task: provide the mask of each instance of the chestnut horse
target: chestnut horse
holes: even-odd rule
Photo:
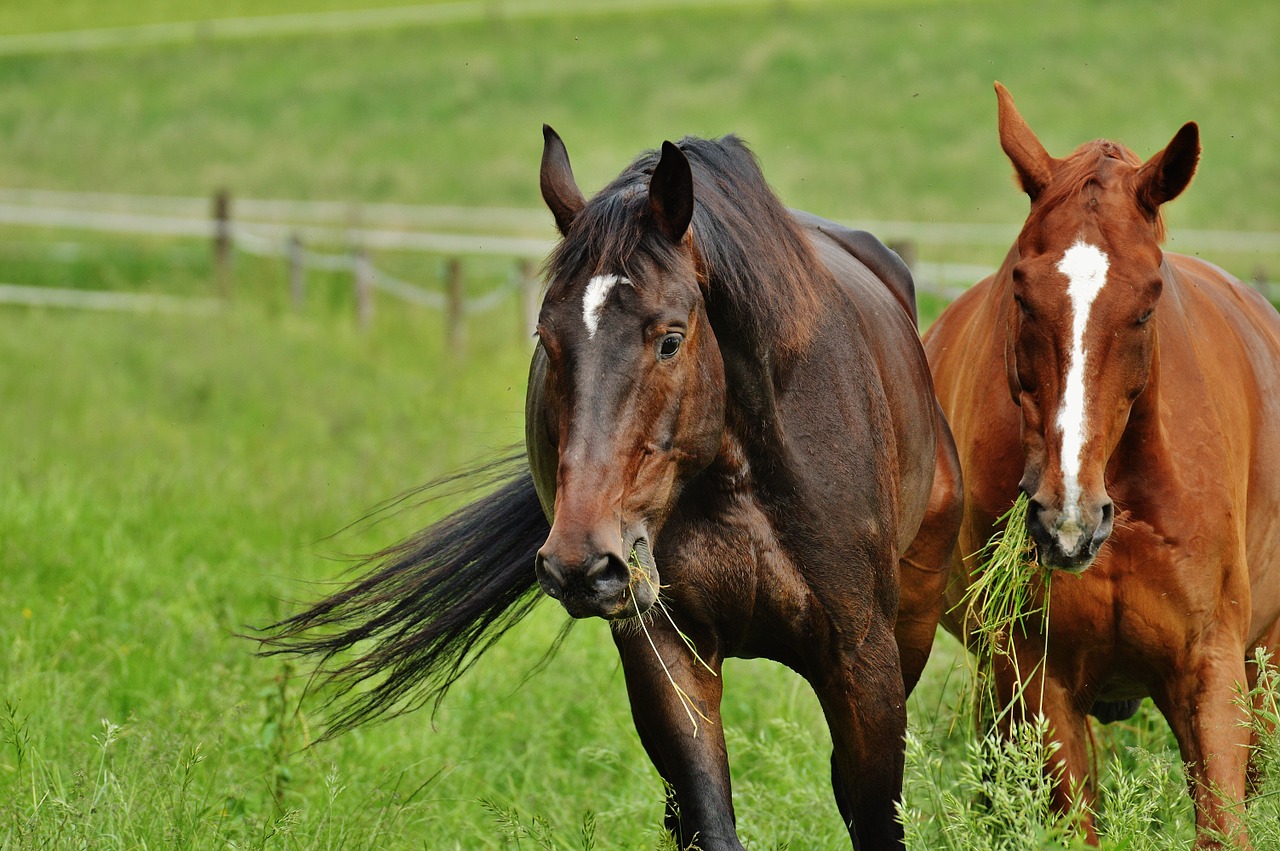
[[[1255,673],[1246,663],[1254,647],[1276,643],[1280,585],[1280,315],[1257,293],[1204,260],[1162,252],[1162,205],[1179,195],[1192,178],[1200,153],[1197,125],[1186,123],[1165,149],[1144,162],[1123,146],[1106,140],[1086,143],[1065,159],[1051,158],[1019,114],[1008,91],[997,83],[1000,140],[1032,205],[1025,225],[997,273],[976,285],[948,308],[924,338],[940,401],[953,429],[965,476],[965,507],[950,603],[960,597],[977,553],[1020,491],[1030,498],[1026,524],[1042,564],[1061,574],[1051,583],[1048,634],[1011,635],[1022,672],[1044,663],[1023,694],[1027,713],[1043,713],[1057,742],[1057,804],[1066,807],[1077,789],[1089,792],[1088,713],[1110,721],[1133,713],[1143,695],[1151,695],[1179,742],[1195,804],[1198,844],[1248,844],[1240,823],[1250,737],[1236,693],[1251,686]],[[1013,670],[996,659],[997,689],[1006,706],[1013,700]],[[964,638],[958,612],[943,617],[948,630]]]
[[[738,139],[686,140],[643,155],[589,202],[577,188],[561,138],[546,127],[540,187],[563,238],[552,256],[528,388],[526,439],[528,467],[499,490],[389,553],[371,576],[276,627],[275,650],[331,656],[369,638],[373,647],[338,672],[346,684],[390,672],[338,720],[356,723],[410,695],[437,699],[479,650],[528,609],[539,585],[574,617],[602,617],[611,623],[640,740],[671,791],[664,821],[684,848],[739,849],[721,718],[721,665],[726,657],[767,657],[793,668],[810,682],[826,715],[834,745],[831,767],[836,803],[855,847],[885,849],[902,844],[894,806],[901,792],[906,695],[917,680],[932,644],[960,514],[959,468],[915,329],[913,284],[900,259],[869,235],[785,209],[770,192],[752,155]],[[900,570],[912,592],[900,598]]]

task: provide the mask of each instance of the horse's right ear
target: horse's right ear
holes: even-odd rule
[[[679,243],[684,237],[690,225],[694,209],[694,195],[691,168],[687,158],[678,146],[668,141],[664,141],[660,159],[650,179],[649,190],[650,207],[659,228],[672,242]]]
[[[995,85],[998,101],[999,136],[1002,148],[1013,164],[1022,188],[1033,202],[1044,188],[1048,186],[1051,180],[1056,160],[1050,156],[1018,111],[1008,90],[998,80]]]
[[[544,145],[540,173],[540,184],[542,197],[552,213],[560,233],[566,235],[574,219],[585,205],[585,199],[575,182],[566,148],[558,134],[548,125],[543,124]]]

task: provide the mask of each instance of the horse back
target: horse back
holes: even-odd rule
[[[874,277],[886,287],[911,318],[913,323],[918,323],[918,316],[914,280],[909,268],[899,255],[868,231],[847,228],[839,224],[806,212],[793,210],[794,217],[811,235],[820,234],[855,258],[871,272]]]
[[[862,348],[867,362],[858,371],[838,369],[834,380],[875,388],[869,403],[880,407],[883,421],[872,426],[871,443],[885,445],[887,468],[880,472],[897,508],[898,551],[902,551],[914,537],[928,504],[940,442],[950,440],[937,409],[932,381],[915,326],[914,301],[910,294],[910,274],[899,258],[872,236],[849,237],[853,232],[809,214],[797,214],[809,235],[817,255],[840,286],[844,303],[829,305],[829,346],[851,345]],[[869,262],[850,249],[856,245]]]

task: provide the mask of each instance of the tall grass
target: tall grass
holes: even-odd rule
[[[967,713],[972,724],[1002,718],[1007,709],[996,704],[992,667],[999,658],[1012,669],[1015,681],[1015,700],[1019,701],[1037,670],[1023,671],[1013,645],[1016,631],[1025,639],[1037,633],[1047,633],[1052,572],[1039,566],[1025,523],[1029,500],[1025,494],[1019,494],[1013,505],[996,522],[997,531],[974,559],[977,565],[961,600],[957,605],[964,629],[973,649],[969,671],[971,684]]]
[[[379,502],[520,438],[529,344],[503,322],[473,322],[465,355],[448,352],[438,315],[381,309],[370,332],[359,331],[350,312],[275,313],[245,299],[223,316],[207,318],[96,315],[13,308],[0,309],[0,395],[0,470],[0,701],[8,702],[0,734],[0,847],[154,847],[174,838],[179,847],[368,848],[497,848],[507,841],[482,800],[544,818],[559,837],[578,836],[585,811],[596,814],[598,848],[659,846],[663,789],[634,732],[615,651],[603,623],[577,625],[551,667],[524,682],[565,621],[562,611],[543,606],[482,660],[434,717],[423,712],[307,749],[314,737],[310,706],[297,713],[302,673],[257,658],[234,633],[275,619],[343,571],[342,554],[367,552],[430,522],[446,505],[389,513],[328,539]],[[726,706],[747,836],[840,837],[839,818],[826,790],[827,746],[817,703],[776,665],[729,665],[733,682]],[[770,732],[781,717],[794,727],[786,736]]]

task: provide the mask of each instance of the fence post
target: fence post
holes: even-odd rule
[[[353,261],[354,281],[358,323],[363,329],[370,326],[373,314],[373,273],[366,252],[362,247],[353,251]]]
[[[228,300],[231,296],[231,250],[232,246],[230,196],[228,190],[220,189],[214,194],[213,203],[214,235],[213,240],[213,257],[216,287],[220,296]]]
[[[521,311],[521,339],[525,340],[536,331],[540,307],[540,290],[533,263],[528,258],[523,258],[518,261],[517,274],[519,279]]]
[[[446,268],[447,309],[446,314],[446,336],[453,351],[460,352],[465,342],[465,308],[463,294],[463,282],[461,262],[459,258],[453,257],[447,261]]]
[[[292,232],[289,237],[287,245],[290,289],[293,304],[296,309],[301,310],[304,304],[305,292],[305,258],[301,238],[297,232]]]

